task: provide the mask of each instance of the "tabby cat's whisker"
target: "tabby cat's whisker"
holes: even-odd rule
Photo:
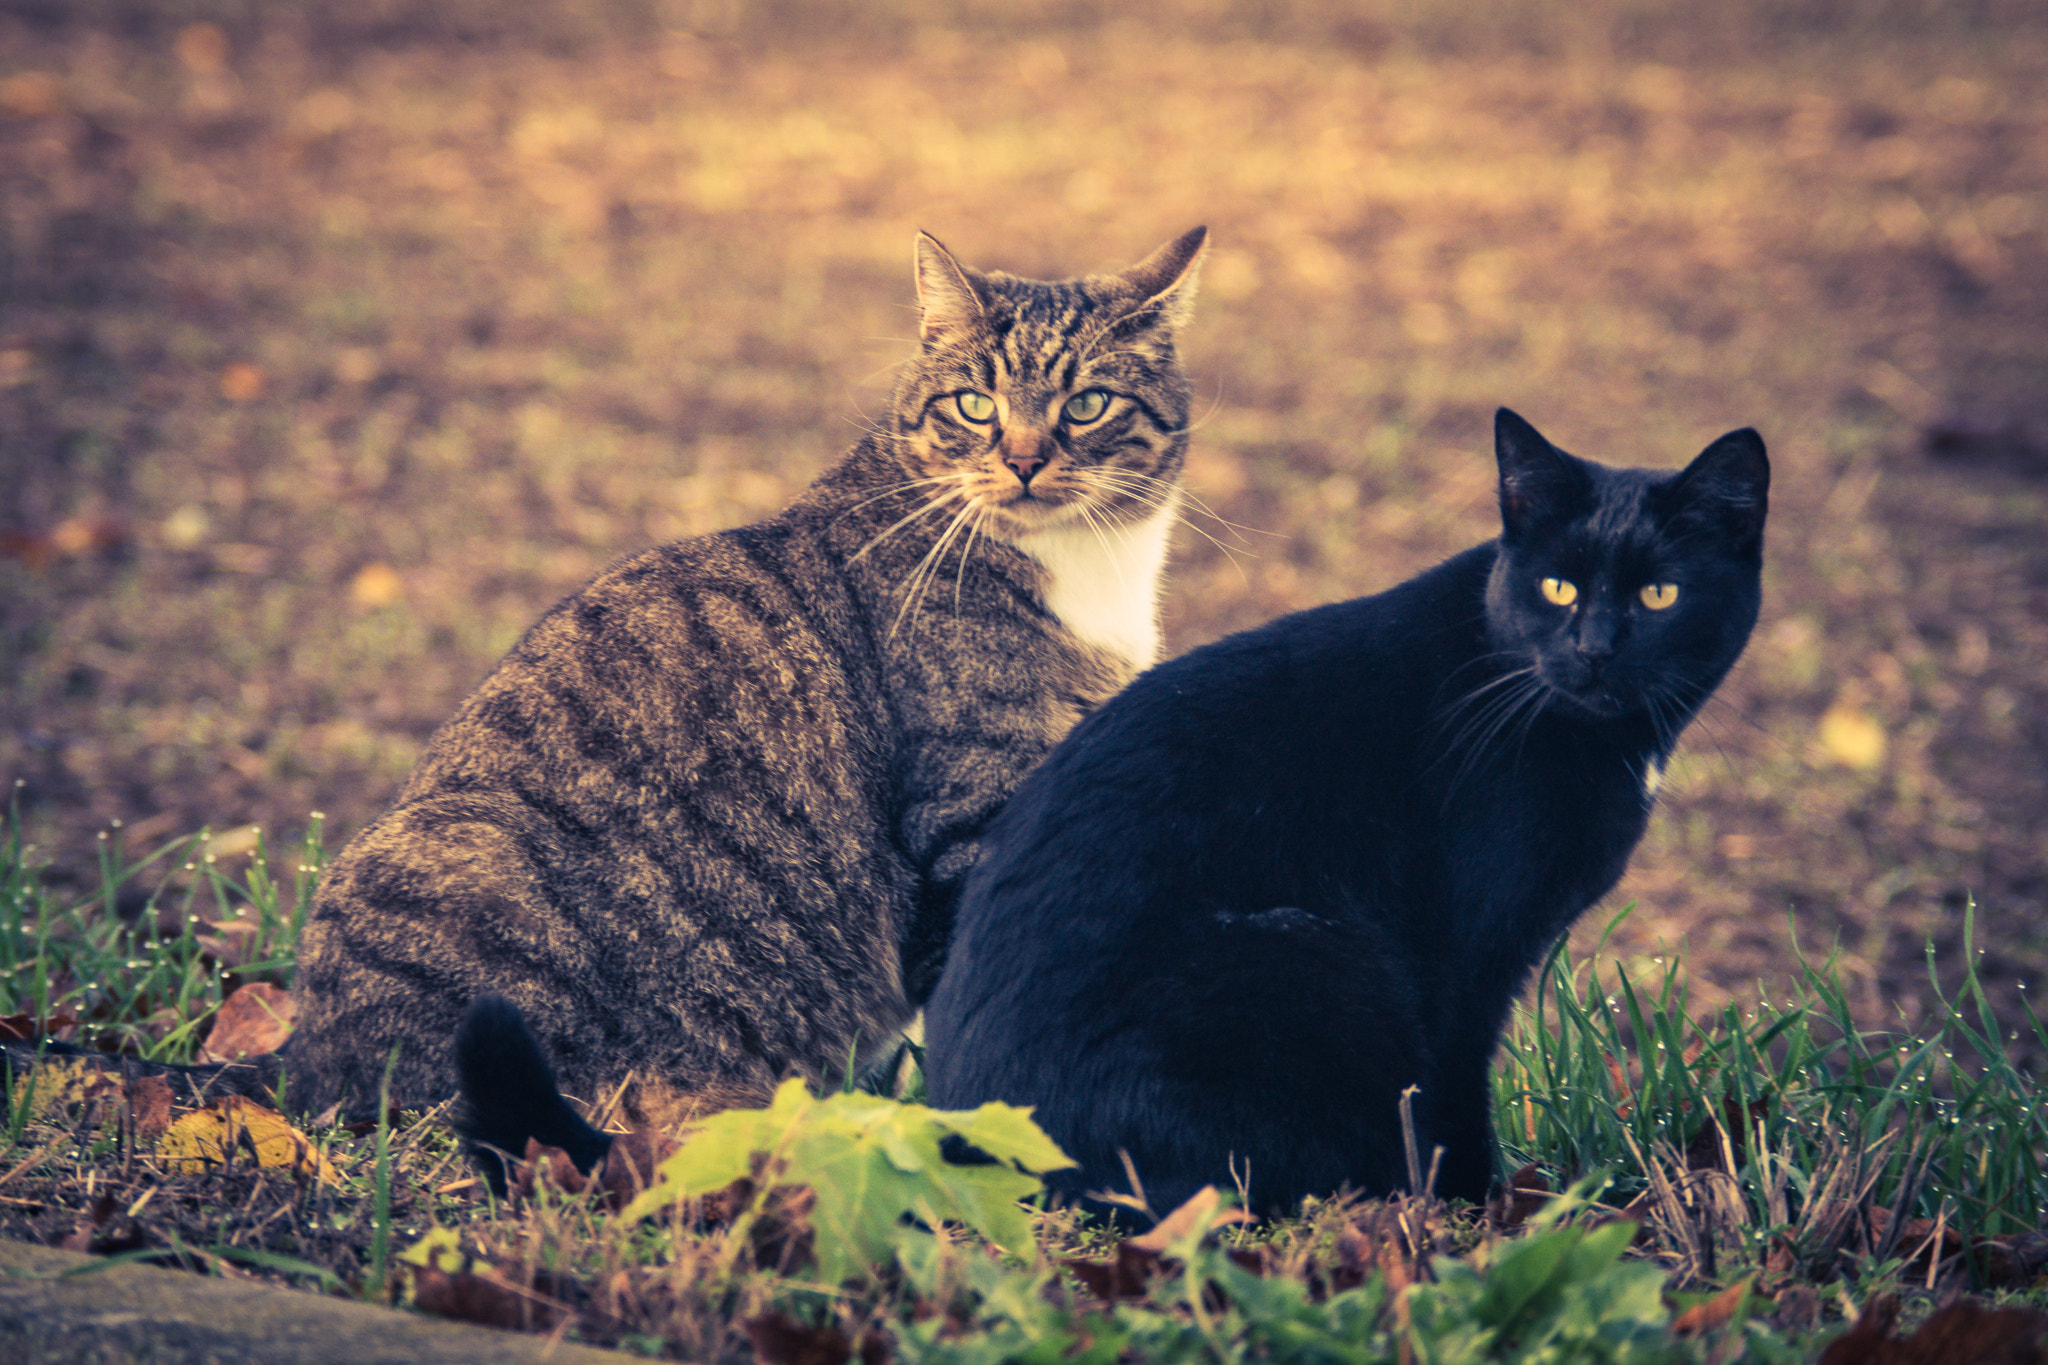
[[[958,531],[978,511],[978,504],[971,502],[955,515],[910,573],[901,590],[905,596],[888,635],[892,640],[907,616],[913,621],[933,578],[946,546]]]
[[[856,563],[873,549],[910,524],[945,507],[949,503],[972,492],[963,485],[938,497],[930,499],[872,538],[847,560],[849,565]],[[919,482],[935,483],[947,481],[948,477]]]
[[[962,594],[965,572],[972,554],[975,541],[982,531],[991,512],[986,506],[977,505],[975,518],[970,522],[967,536],[961,547],[955,587],[954,604],[957,631],[960,627],[962,614]]]
[[[1084,503],[1077,505],[1077,510],[1104,549],[1105,556],[1117,578],[1119,586],[1127,591],[1129,586],[1124,575],[1120,558],[1111,544],[1109,536],[1102,525],[1101,510]]]
[[[1244,584],[1249,587],[1248,576],[1236,556],[1238,550],[1253,558],[1261,557],[1241,544],[1235,550],[1188,517],[1184,488],[1132,471],[1097,468],[1079,472],[1084,483],[1093,478],[1154,509],[1173,508],[1177,525],[1184,526],[1213,544],[1230,562]],[[1202,508],[1208,516],[1226,526],[1233,525]],[[1144,482],[1119,484],[1118,479],[1136,479]]]
[[[1103,473],[1128,480],[1136,480],[1155,485],[1174,494],[1196,511],[1235,532],[1244,532],[1280,538],[1280,533],[1236,523],[1222,516],[1185,486],[1134,470],[1118,469],[1099,469],[1090,472]]]
[[[961,559],[960,573],[964,577],[965,557],[975,528],[985,510],[980,503],[971,503],[947,528],[935,546],[919,597],[920,605],[929,595],[930,589],[943,569],[944,554],[949,543],[963,530],[967,533],[959,539]],[[956,589],[956,609],[959,600]]]
[[[873,537],[848,560],[849,565],[856,563],[874,549],[914,522],[942,510],[962,494],[956,493],[927,501],[915,510]]]

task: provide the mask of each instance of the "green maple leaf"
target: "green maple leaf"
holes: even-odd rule
[[[811,1217],[819,1278],[831,1284],[893,1261],[906,1238],[930,1235],[912,1223],[961,1222],[1004,1250],[1021,1253],[1031,1242],[1030,1219],[1018,1202],[1043,1188],[1036,1173],[1074,1165],[1020,1108],[993,1102],[970,1112],[944,1112],[855,1092],[815,1099],[798,1079],[783,1084],[766,1110],[730,1110],[705,1119],[680,1150],[659,1167],[656,1183],[627,1208],[625,1216],[639,1218],[753,1175],[766,1187],[807,1186],[816,1195]],[[992,1164],[962,1165],[947,1160],[940,1145],[949,1134],[963,1137],[994,1159]]]

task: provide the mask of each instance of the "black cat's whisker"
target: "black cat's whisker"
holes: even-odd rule
[[[1467,662],[1446,679],[1446,685],[1469,670],[1479,668],[1504,669],[1495,676],[1474,687],[1440,710],[1437,724],[1447,726],[1456,720],[1458,726],[1445,739],[1443,752],[1432,768],[1455,759],[1457,763],[1445,787],[1446,801],[1456,795],[1487,753],[1495,749],[1504,734],[1517,730],[1517,754],[1549,697],[1549,687],[1541,681],[1533,664],[1502,668],[1514,655],[1493,652]]]
[[[1447,718],[1466,708],[1475,708],[1454,733],[1447,738],[1440,762],[1456,757],[1459,762],[1446,786],[1446,799],[1457,792],[1485,754],[1494,748],[1502,735],[1512,727],[1520,729],[1517,748],[1540,713],[1549,690],[1536,675],[1533,665],[1511,670],[1474,690],[1445,712]]]

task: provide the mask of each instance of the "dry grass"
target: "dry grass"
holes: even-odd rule
[[[1040,275],[1116,266],[1197,221],[1216,241],[1188,354],[1207,401],[1193,488],[1245,534],[1234,559],[1186,535],[1167,602],[1174,649],[1292,608],[1384,586],[1491,531],[1487,413],[1507,402],[1572,450],[1611,461],[1676,464],[1728,427],[1759,426],[1778,469],[1766,616],[1746,662],[1691,745],[1621,897],[1642,899],[1623,946],[1648,955],[1687,939],[1697,981],[1733,988],[1782,971],[1788,907],[1809,940],[1839,937],[1863,1013],[1916,1017],[1923,938],[1952,942],[1965,896],[1983,899],[1986,982],[1998,990],[2047,967],[2048,415],[2048,105],[2048,32],[2019,5],[1734,7],[1677,20],[1648,5],[1132,7],[829,6],[145,6],[106,2],[0,15],[0,533],[0,777],[20,777],[31,830],[64,868],[84,869],[94,829],[118,817],[143,837],[253,822],[289,831],[319,807],[345,836],[390,797],[429,731],[539,612],[616,554],[772,509],[854,436],[910,336],[909,241],[928,226],[971,261]],[[1923,452],[1926,425],[1957,414],[2001,436],[1939,461]]]

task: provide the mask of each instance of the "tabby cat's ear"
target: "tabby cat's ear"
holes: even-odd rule
[[[1755,429],[1745,428],[1722,435],[1695,458],[1667,489],[1666,497],[1674,518],[1702,521],[1744,543],[1760,543],[1767,508],[1770,471],[1765,446]]]
[[[1583,504],[1590,491],[1590,481],[1576,460],[1556,448],[1527,421],[1503,406],[1496,412],[1495,443],[1500,476],[1499,498],[1505,532],[1511,537],[1524,528],[1568,514]]]
[[[984,317],[985,307],[978,274],[960,263],[931,233],[920,231],[915,245],[915,276],[921,312],[921,339],[928,344],[941,335],[974,326]]]
[[[1190,318],[1206,243],[1207,226],[1198,226],[1162,246],[1118,275],[1130,286],[1139,304],[1119,322],[1119,331],[1137,324],[1163,327],[1171,332],[1178,332]]]

